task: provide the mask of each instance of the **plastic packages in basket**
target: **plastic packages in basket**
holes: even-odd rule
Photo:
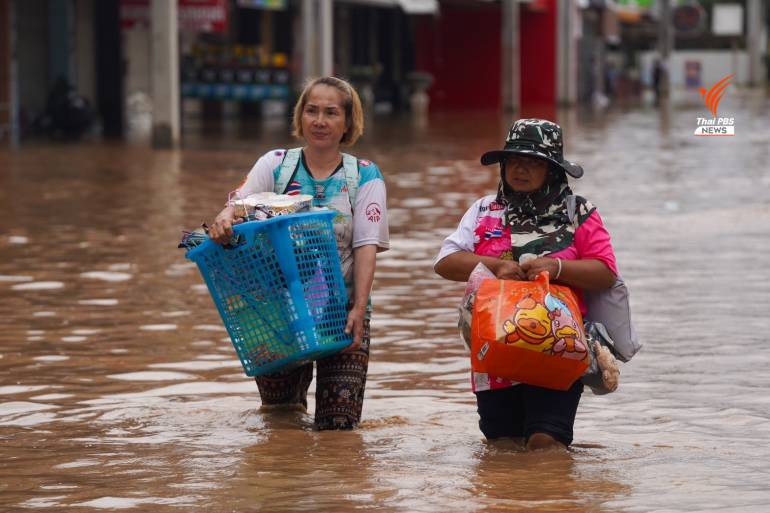
[[[222,246],[208,239],[187,252],[187,257],[197,264],[247,375],[261,375],[283,370],[336,353],[351,343],[352,338],[344,333],[347,316],[348,297],[341,270],[332,222],[335,212],[327,211],[282,215],[263,221],[252,221],[233,226],[234,233],[243,238],[238,245]]]
[[[308,211],[312,203],[312,196],[303,194],[292,195],[278,194],[271,192],[260,192],[241,198],[234,199],[235,193],[231,193],[228,205],[235,207],[236,213],[249,220],[257,220],[268,219],[276,216],[296,213]]]

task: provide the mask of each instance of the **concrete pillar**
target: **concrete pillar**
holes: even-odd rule
[[[501,65],[502,77],[501,89],[502,93],[502,106],[504,111],[511,112],[517,112],[521,110],[520,89],[520,56],[519,33],[519,6],[517,0],[502,0],[502,38],[501,47],[502,61]]]
[[[320,41],[319,49],[320,51],[320,60],[319,74],[325,76],[333,74],[334,59],[333,54],[333,1],[329,0],[321,0],[319,5],[320,9],[318,33]]]
[[[749,59],[749,84],[752,86],[758,86],[764,83],[767,76],[765,72],[763,58],[763,50],[766,44],[766,28],[765,24],[766,8],[763,4],[762,0],[747,0],[747,47]]]
[[[558,0],[557,11],[557,95],[557,104],[561,106],[573,106],[577,101],[578,67],[578,46],[576,26],[579,21],[579,13],[577,4],[571,0]]]
[[[178,146],[180,134],[180,107],[179,64],[177,18],[177,2],[172,2],[165,0],[151,0],[152,54],[152,73],[153,125],[152,142],[154,148],[169,148]]]
[[[302,77],[302,84],[309,78],[324,75],[331,75],[333,71],[333,47],[334,43],[333,24],[333,14],[334,2],[330,0],[302,0],[301,16],[302,20],[302,46],[303,50]]]
[[[315,10],[316,4],[316,0],[303,0],[301,9],[302,29],[301,35],[303,52],[302,53],[303,60],[302,65],[302,78],[301,83],[306,82],[309,78],[317,75],[318,64],[317,63],[317,51],[316,14]]]

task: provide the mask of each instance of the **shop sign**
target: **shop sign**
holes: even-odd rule
[[[287,5],[287,0],[237,0],[237,6],[244,8],[255,8],[273,10],[282,10],[286,9]]]
[[[678,36],[696,36],[700,34],[705,27],[706,14],[704,9],[698,4],[689,4],[675,7],[672,12],[672,22]]]
[[[227,0],[178,0],[178,18],[179,30],[195,32],[226,32],[228,23],[227,12]],[[150,0],[121,0],[120,9],[121,28],[128,29],[138,26],[150,27]]]
[[[620,5],[634,8],[638,8],[649,9],[653,7],[654,0],[615,0],[616,3]]]
[[[726,36],[738,36],[743,34],[743,8],[742,4],[731,3],[727,4],[713,5],[712,22],[712,31],[715,35]]]

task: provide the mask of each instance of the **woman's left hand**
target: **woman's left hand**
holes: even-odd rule
[[[353,334],[353,343],[341,352],[352,352],[358,350],[361,346],[364,333],[364,322],[366,310],[366,306],[361,307],[357,306],[353,306],[348,315],[347,322],[344,330],[346,334]]]
[[[521,268],[524,272],[528,280],[534,280],[541,271],[548,271],[550,280],[554,280],[558,272],[558,263],[556,259],[548,257],[540,257],[528,261],[522,264],[521,263]]]

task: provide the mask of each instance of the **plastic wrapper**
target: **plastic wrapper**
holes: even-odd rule
[[[459,314],[458,327],[465,343],[470,349],[471,343],[471,326],[473,307],[477,291],[484,279],[495,279],[495,274],[482,263],[479,263],[470,274],[462,301],[459,307]]]
[[[256,205],[255,209],[264,212],[270,217],[308,211],[312,202],[312,196],[308,195],[276,195],[276,196]]]
[[[267,219],[278,216],[302,212],[309,210],[313,199],[311,195],[288,195],[278,194],[271,192],[262,192],[250,195],[244,198],[232,199],[227,204],[236,208],[236,213],[250,220],[260,220]]]
[[[602,395],[613,392],[618,388],[620,377],[620,370],[615,354],[614,342],[609,335],[605,327],[600,323],[587,321],[584,325],[591,361],[589,367],[581,378],[582,383],[589,387],[595,395]]]

